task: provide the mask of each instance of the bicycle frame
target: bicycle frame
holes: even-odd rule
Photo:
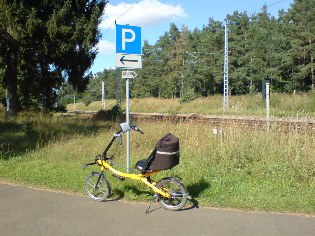
[[[101,172],[93,172],[87,176],[84,184],[86,192],[93,200],[102,201],[108,198],[111,194],[111,188],[110,184],[105,176],[104,172],[108,170],[113,174],[113,176],[121,180],[130,179],[139,181],[145,184],[149,188],[153,190],[154,194],[149,206],[146,211],[147,214],[154,199],[165,209],[174,211],[182,209],[187,202],[187,199],[191,199],[185,185],[175,178],[171,177],[163,178],[156,182],[151,179],[151,176],[163,170],[163,166],[157,168],[153,166],[152,169],[159,169],[157,170],[152,170],[150,169],[152,161],[156,156],[151,155],[155,155],[156,149],[154,149],[146,160],[142,160],[138,161],[135,168],[140,172],[136,173],[127,173],[118,170],[113,167],[114,156],[107,157],[107,153],[116,139],[116,138],[120,138],[120,146],[122,143],[122,132],[127,132],[131,130],[137,131],[142,134],[144,133],[135,125],[131,126],[128,124],[124,123],[120,125],[121,129],[119,131],[115,132],[111,140],[106,147],[102,154],[98,155],[94,158],[94,162],[85,164],[82,166],[85,168],[90,165],[96,165],[100,166]]]
[[[118,136],[120,139],[120,144],[122,144],[121,133],[124,130],[120,130],[113,134],[114,135],[102,154],[103,155],[98,155],[93,163],[85,164],[85,168],[89,165],[98,164],[101,168],[101,172],[103,175],[105,170],[109,170],[110,171],[117,176],[134,180],[136,180],[140,181],[146,185],[150,188],[156,193],[166,198],[170,198],[171,197],[169,193],[164,192],[160,189],[155,187],[157,183],[154,181],[150,179],[150,176],[157,173],[161,171],[162,170],[156,170],[145,173],[137,174],[132,174],[119,171],[112,167],[111,164],[107,163],[106,160],[112,160],[112,158],[107,158],[107,153]],[[129,126],[133,129],[138,132],[143,133],[142,131],[135,126]]]
[[[166,198],[170,198],[170,194],[166,193],[155,187],[156,184],[157,183],[148,178],[150,177],[150,176],[159,172],[161,171],[159,170],[152,171],[144,174],[131,174],[122,172],[115,169],[108,163],[104,160],[99,160],[101,159],[97,160],[97,164],[102,167],[101,168],[102,173],[106,170],[108,169],[109,170],[113,173],[121,177],[127,178],[129,179],[136,180],[140,181],[145,184],[154,191],[154,192],[159,194]]]

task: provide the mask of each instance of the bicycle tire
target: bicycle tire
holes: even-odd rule
[[[160,205],[165,209],[173,211],[179,210],[183,208],[187,202],[188,196],[188,192],[186,188],[183,183],[181,183],[178,179],[169,177],[168,178],[164,178],[159,181],[156,185],[156,187],[165,192],[169,193],[171,197],[170,198],[166,198],[160,195],[158,195],[157,200]]]
[[[96,201],[103,201],[108,198],[111,194],[111,187],[107,179],[103,174],[97,186],[96,185],[99,177],[101,173],[91,173],[86,177],[84,187],[85,185],[85,189],[89,197]]]

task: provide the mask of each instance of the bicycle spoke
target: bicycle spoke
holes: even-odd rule
[[[163,208],[170,210],[178,210],[180,209],[186,204],[187,200],[188,193],[185,187],[181,182],[174,178],[166,178],[159,181],[156,186],[158,188],[164,192],[169,194],[170,197],[167,198],[159,195],[158,197],[158,201]]]
[[[85,185],[85,189],[89,196],[93,199],[98,201],[102,201],[106,199],[110,194],[111,193],[111,189],[109,184],[107,180],[104,175],[102,176],[101,176],[98,174],[91,174],[86,178]]]

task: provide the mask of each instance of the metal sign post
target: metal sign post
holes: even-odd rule
[[[122,78],[125,79],[126,79],[126,122],[130,127],[130,104],[129,100],[130,96],[130,79],[132,79],[136,78],[137,74],[133,71],[125,70],[127,71],[122,71]],[[127,160],[126,167],[128,174],[130,170],[130,131],[127,131],[126,147],[127,145],[126,152]]]
[[[130,127],[130,114],[129,107],[130,109],[129,100],[130,96],[129,87],[129,78],[127,78],[126,81],[126,122]],[[130,170],[130,131],[127,131],[126,136],[127,136],[126,141],[126,168],[128,174]]]
[[[118,25],[117,23],[116,28],[116,68],[131,69],[138,69],[142,68],[142,57],[141,34],[141,27],[136,26],[124,25]],[[130,106],[129,101],[130,96],[129,85],[129,80],[134,78],[138,75],[133,71],[127,71],[122,71],[122,78],[126,79],[126,122],[130,127],[130,114],[129,110]],[[126,144],[127,142],[126,152],[127,165],[126,163],[127,174],[130,170],[130,131],[127,131],[127,137]]]

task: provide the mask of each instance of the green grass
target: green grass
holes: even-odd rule
[[[261,94],[253,95],[231,96],[229,98],[229,109],[223,112],[222,107],[222,96],[220,95],[211,96],[206,98],[198,98],[189,103],[180,103],[180,99],[163,99],[155,98],[133,99],[130,100],[130,112],[157,113],[162,113],[179,114],[192,113],[210,115],[226,115],[249,116],[266,116],[265,100],[263,100]],[[315,116],[315,93],[309,93],[305,94],[271,94],[270,103],[270,114],[275,117],[314,118]],[[101,102],[96,101],[87,106],[82,103],[76,103],[76,110],[97,111],[101,108]],[[115,105],[115,100],[108,100],[106,104],[106,109],[111,109]],[[74,110],[73,104],[69,104],[67,107],[68,111]],[[122,108],[125,109],[125,105],[123,101]]]
[[[259,130],[248,130],[237,127],[223,127],[223,136],[214,135],[212,131],[214,127],[208,124],[159,122],[153,123],[138,121],[138,126],[145,132],[145,136],[135,132],[131,133],[131,167],[138,160],[144,158],[148,155],[158,139],[168,132],[175,134],[180,138],[181,154],[180,164],[172,169],[159,173],[156,178],[171,176],[178,177],[187,187],[189,191],[200,206],[224,207],[251,210],[304,213],[315,214],[315,138],[313,134],[299,133],[280,133],[275,130],[269,133]],[[84,194],[83,182],[88,173],[99,168],[95,166],[82,170],[82,164],[92,161],[95,155],[100,154],[118,126],[117,122],[92,122],[88,120],[64,116],[63,117],[38,115],[33,118],[29,114],[30,128],[22,130],[25,120],[22,116],[14,121],[1,121],[1,139],[0,143],[8,142],[4,135],[12,135],[8,138],[12,144],[11,149],[7,152],[2,150],[0,161],[0,180],[9,181]],[[108,174],[109,180],[112,186],[114,199],[121,198],[128,200],[147,201],[151,200],[151,193],[149,189],[140,183],[127,180],[122,182]],[[122,171],[125,167],[125,145],[121,146],[115,143],[112,150],[116,157],[115,166]],[[27,149],[22,143],[30,139]]]
[[[79,134],[86,135],[91,135],[95,134],[101,130],[108,128],[111,124],[104,122],[99,122],[95,121],[91,122],[77,116],[59,115],[55,115],[39,113],[23,113],[22,111],[16,119],[10,119],[0,118],[0,128],[1,132],[0,139],[0,159],[8,158],[12,155],[14,156],[43,147],[50,143],[53,143],[61,139],[65,140]]]

